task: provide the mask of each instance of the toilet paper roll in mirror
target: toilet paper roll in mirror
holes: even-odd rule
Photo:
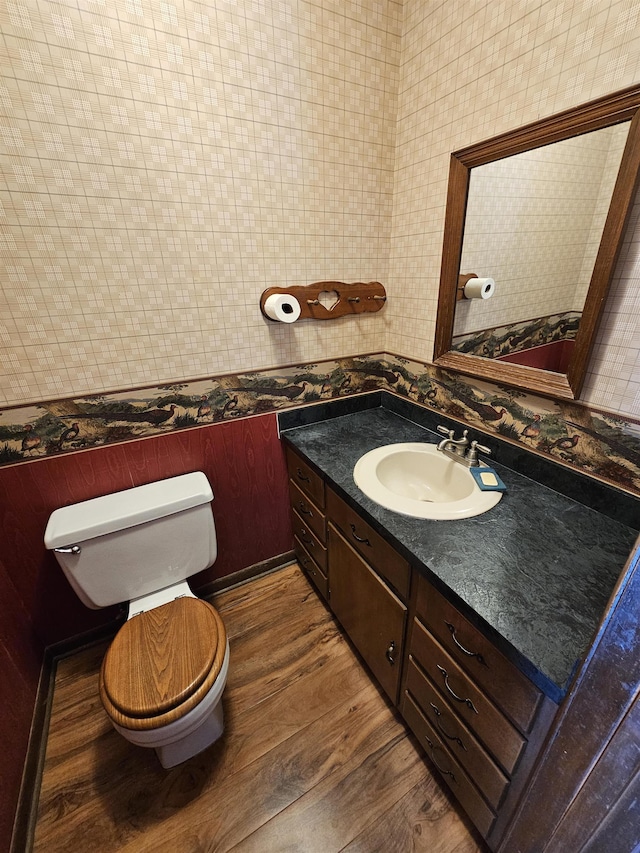
[[[297,299],[289,294],[272,294],[265,300],[264,307],[264,311],[267,316],[273,320],[285,323],[293,323],[300,317],[301,309],[300,305]]]
[[[487,299],[491,297],[495,290],[495,281],[491,278],[472,278],[464,285],[464,296],[468,299]]]

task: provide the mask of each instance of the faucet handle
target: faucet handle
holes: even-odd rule
[[[486,455],[491,455],[491,450],[488,448],[479,444],[476,440],[471,442],[471,450],[475,450],[482,453]]]
[[[449,429],[445,426],[441,425],[438,425],[436,430],[442,434],[447,435],[449,439],[453,439],[455,430]]]
[[[489,456],[491,452],[489,448],[481,445],[474,439],[471,443],[466,458],[470,468],[478,465],[478,452],[481,452]]]

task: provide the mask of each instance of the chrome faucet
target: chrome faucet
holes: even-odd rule
[[[491,452],[489,448],[481,445],[475,440],[469,443],[468,436],[468,430],[464,430],[461,439],[454,439],[454,430],[443,426],[438,426],[437,431],[448,436],[437,445],[437,449],[449,458],[467,467],[475,467],[479,465],[478,452],[481,452],[487,455]]]
[[[464,456],[465,449],[469,444],[468,437],[468,430],[464,430],[462,438],[458,439],[454,439],[454,430],[443,426],[438,426],[437,429],[440,433],[447,435],[447,438],[442,440],[438,445],[437,449],[442,452],[458,456]]]

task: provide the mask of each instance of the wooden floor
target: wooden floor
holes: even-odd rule
[[[226,622],[231,646],[231,661],[224,703],[226,730],[222,739],[199,756],[171,770],[162,770],[152,750],[131,746],[112,729],[99,701],[97,672],[106,646],[92,647],[59,663],[33,849],[50,853],[107,853],[111,851],[193,853],[236,851],[315,853],[406,853],[476,853],[485,849],[432,775],[418,747],[373,682],[334,621],[296,565],[216,596],[214,603]]]

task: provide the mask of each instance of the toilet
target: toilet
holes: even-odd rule
[[[223,621],[213,606],[193,594],[186,579],[214,564],[217,554],[215,525],[211,507],[213,492],[204,472],[193,472],[56,509],[49,518],[44,538],[46,548],[52,550],[76,594],[86,606],[96,609],[128,601],[128,616],[105,655],[100,674],[100,697],[114,728],[133,744],[154,748],[163,767],[170,768],[198,754],[222,735],[224,723],[221,699],[228,674],[229,646]]]

